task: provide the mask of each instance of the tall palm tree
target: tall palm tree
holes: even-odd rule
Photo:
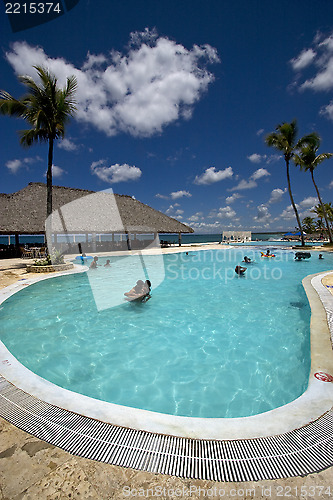
[[[302,246],[305,245],[301,222],[293,196],[291,191],[290,172],[289,170],[290,162],[296,151],[306,144],[313,142],[313,134],[310,134],[302,138],[297,140],[297,123],[295,119],[290,123],[283,123],[277,126],[276,131],[267,135],[264,142],[270,147],[277,149],[283,153],[286,165],[286,172],[287,176],[288,190],[292,206],[294,210],[301,237]]]
[[[331,228],[328,220],[328,216],[321,198],[318,187],[315,181],[314,176],[314,172],[315,168],[325,160],[331,158],[333,155],[332,153],[324,153],[318,154],[318,149],[319,149],[321,140],[318,134],[313,134],[314,140],[310,143],[305,145],[301,148],[299,153],[294,155],[293,160],[296,166],[299,166],[301,170],[306,171],[310,171],[311,176],[313,183],[315,187],[322,213],[326,223],[327,227],[330,244],[333,244],[333,240]]]
[[[34,66],[37,72],[40,81],[37,84],[31,76],[18,76],[19,81],[26,86],[28,93],[20,99],[16,99],[7,92],[2,90],[0,92],[0,113],[11,116],[15,116],[24,119],[32,128],[19,132],[21,145],[28,147],[37,142],[48,142],[47,192],[47,218],[52,212],[52,173],[54,141],[59,138],[63,138],[65,134],[65,126],[69,119],[74,113],[76,109],[76,102],[74,98],[77,87],[77,81],[75,76],[68,77],[66,85],[63,89],[59,88],[57,78],[46,69],[40,66]]]

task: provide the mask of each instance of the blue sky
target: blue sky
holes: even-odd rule
[[[190,225],[196,232],[215,233],[230,229],[249,229],[255,232],[294,229],[296,224],[288,196],[284,161],[277,152],[265,146],[264,137],[280,123],[297,118],[300,136],[315,130],[322,136],[321,152],[333,152],[333,2],[329,0],[260,1],[236,0],[232,2],[221,0],[131,0],[103,1],[80,0],[76,7],[59,18],[39,26],[13,33],[1,4],[0,38],[1,42],[0,69],[0,87],[16,97],[21,97],[25,89],[17,82],[16,74],[33,74],[32,65],[45,65],[57,76],[61,85],[73,73],[78,79],[77,113],[68,126],[65,140],[57,144],[54,153],[54,184],[97,191],[112,188],[114,192],[129,195]],[[10,193],[23,188],[30,182],[45,182],[47,147],[39,144],[24,150],[19,144],[17,130],[26,128],[23,121],[1,116],[0,192]],[[309,173],[300,172],[292,165],[291,178],[294,197],[302,217],[307,216],[317,201]],[[332,158],[317,168],[316,179],[325,203],[333,199]]]

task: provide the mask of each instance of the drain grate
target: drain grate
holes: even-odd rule
[[[248,481],[280,478],[305,475],[322,470],[333,465],[333,408],[315,421],[299,429],[280,435],[269,437],[226,441],[192,439],[152,433],[113,425],[68,411],[40,400],[24,392],[0,376],[0,415],[21,429],[74,455],[120,466],[181,477],[222,481]]]

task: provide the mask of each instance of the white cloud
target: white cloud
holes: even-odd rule
[[[263,224],[268,223],[271,219],[271,215],[267,206],[263,204],[262,204],[258,206],[257,207],[257,215],[253,218],[254,220]]]
[[[23,166],[23,162],[21,160],[17,159],[13,160],[10,160],[5,164],[8,169],[9,169],[11,173],[16,174],[21,167]]]
[[[233,210],[230,206],[220,207],[216,215],[216,217],[221,218],[234,218],[236,215],[236,213],[234,209]]]
[[[35,157],[27,157],[22,160],[25,164],[29,164],[27,165],[33,164],[37,162],[41,162],[44,160],[39,156],[38,155]]]
[[[272,190],[270,198],[268,202],[268,204],[272,204],[280,202],[282,199],[283,194],[287,191],[286,187],[283,191],[281,188],[276,188]]]
[[[57,143],[58,147],[67,151],[74,151],[78,149],[78,146],[71,140],[67,138],[65,138],[63,139]]]
[[[142,172],[139,168],[135,166],[131,166],[127,164],[116,164],[109,166],[110,167],[105,166],[105,160],[99,160],[91,164],[91,172],[98,177],[103,181],[111,184],[121,182],[136,181],[142,176]]]
[[[52,177],[55,178],[60,178],[65,173],[67,173],[67,171],[60,167],[53,164],[52,167]],[[47,171],[44,172],[44,177],[48,176],[47,175]]]
[[[192,222],[198,222],[199,220],[203,220],[203,214],[202,212],[198,212],[188,218],[189,221]]]
[[[326,116],[333,121],[333,101],[329,101],[331,102],[327,105],[322,107],[320,111],[320,115]]]
[[[244,179],[239,182],[238,185],[228,190],[229,191],[233,191],[251,189],[257,187],[257,180],[263,177],[269,176],[270,174],[267,170],[263,168],[259,168],[250,176],[249,180],[244,180]]]
[[[177,203],[174,204],[169,206],[167,210],[164,212],[168,215],[174,217],[182,215],[184,212],[184,210],[177,208],[177,207],[181,206]]]
[[[229,191],[243,190],[250,189],[257,187],[257,183],[253,180],[250,179],[249,181],[243,180],[241,180],[238,184],[238,185],[233,188],[230,188]]]
[[[264,132],[264,129],[259,129],[256,133],[257,136],[261,136]]]
[[[261,168],[257,170],[252,174],[251,179],[256,180],[257,180],[263,177],[269,176],[270,174],[265,168]]]
[[[16,159],[7,161],[5,165],[10,171],[11,173],[15,174],[22,168],[28,169],[28,165],[34,164],[34,163],[42,161],[42,159],[38,156],[37,156],[33,158],[32,157],[28,157],[21,159]]]
[[[318,204],[318,198],[316,197],[307,197],[300,202],[300,206],[303,208],[311,208]]]
[[[199,176],[195,176],[194,183],[200,185],[207,185],[218,182],[225,179],[231,178],[233,175],[233,171],[231,167],[227,167],[226,169],[222,170],[216,171],[215,167],[210,167],[206,169],[204,173]]]
[[[243,198],[241,197],[243,196],[238,193],[234,193],[234,194],[226,198],[226,204],[229,205],[233,203],[233,202],[237,200],[235,199]]]
[[[207,233],[221,233],[228,228],[232,229],[236,229],[240,227],[240,224],[237,224],[237,220],[234,219],[229,222],[219,220],[212,223],[208,223],[203,221],[197,222],[192,222],[188,224],[194,229],[196,233],[206,234]]]
[[[53,164],[52,167],[52,176],[55,178],[61,178],[64,173],[68,173],[65,170],[60,167]]]
[[[297,57],[292,59],[290,62],[292,66],[293,70],[298,71],[305,68],[307,66],[311,64],[316,56],[316,52],[312,49],[304,49]]]
[[[292,205],[288,205],[284,211],[283,209],[283,211],[279,217],[280,220],[280,218],[289,220],[291,219],[295,219],[295,213]],[[299,209],[299,205],[297,204],[296,203],[296,208]]]
[[[157,193],[155,196],[156,197],[162,199],[169,199],[169,198],[168,196]]]
[[[177,199],[183,197],[189,197],[193,196],[189,192],[184,190],[180,190],[180,191],[170,193],[171,198],[173,199]]]
[[[304,61],[306,61],[306,57],[312,58],[309,64],[313,63],[314,72],[312,77],[306,79],[303,83],[298,83],[301,79],[301,75],[298,75],[297,80],[292,84],[301,91],[304,90],[312,90],[315,92],[327,92],[333,88],[333,33],[326,37],[320,33],[316,35],[316,36],[313,42],[313,48],[305,49],[300,54],[305,58]],[[319,114],[327,117],[328,119],[333,121],[333,101],[331,101],[320,109]],[[300,72],[304,68],[298,68]]]
[[[278,154],[271,154],[266,156],[266,164],[274,163],[282,158],[282,155]]]
[[[165,126],[182,118],[190,119],[194,104],[198,101],[214,79],[213,74],[207,70],[208,64],[218,63],[219,59],[216,50],[208,45],[199,46],[194,45],[190,50],[166,37],[160,37],[154,32],[133,33],[127,53],[113,52],[96,56],[88,53],[86,61],[81,68],[77,68],[71,63],[61,58],[50,58],[41,47],[30,46],[27,42],[15,42],[10,52],[5,55],[17,74],[28,74],[35,77],[34,65],[41,65],[46,67],[57,76],[60,85],[65,85],[67,75],[75,75],[78,82],[76,119],[91,125],[111,136],[123,132],[136,136],[149,136],[161,132]]]
[[[107,58],[102,54],[98,55],[91,54],[88,50],[87,58],[83,66],[82,67],[83,70],[88,70],[92,68],[94,66],[102,65],[102,64],[107,62]]]
[[[313,48],[304,49],[299,56],[291,61],[294,69],[299,71],[313,63],[314,71],[314,75],[299,84],[300,76],[294,84],[300,91],[309,89],[318,92],[325,92],[331,90],[333,87],[333,33],[327,37],[325,39],[322,34],[318,34],[314,40],[313,44]],[[320,109],[320,114],[325,115],[330,119],[333,120],[333,100],[331,102]]]
[[[253,163],[259,163],[268,156],[264,155],[261,155],[256,153],[254,153],[246,157]]]
[[[328,186],[329,189],[333,188],[333,179]]]
[[[254,163],[258,164],[262,162],[269,164],[278,160],[281,158],[281,155],[277,154],[265,155],[267,154],[262,155],[260,154],[254,153],[246,157],[253,163]]]

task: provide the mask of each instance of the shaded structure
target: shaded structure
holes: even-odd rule
[[[193,233],[192,228],[152,208],[129,196],[114,194],[110,191],[97,192],[58,186],[53,186],[53,211],[50,230],[53,235],[53,242],[67,244],[69,251],[77,251],[79,241],[82,251],[122,249],[125,243],[127,248],[137,248],[143,245],[139,235],[153,234],[155,240],[158,234],[178,234],[179,245],[181,242],[181,233]],[[28,186],[17,192],[10,194],[0,194],[0,235],[15,235],[16,246],[19,246],[19,235],[45,234],[46,210],[46,183],[29,183]],[[117,241],[116,235],[125,235],[125,241]],[[109,236],[105,242],[105,235]]]
[[[222,236],[222,243],[228,243],[243,242],[247,242],[251,241],[252,237],[252,235],[251,231],[223,231]]]

